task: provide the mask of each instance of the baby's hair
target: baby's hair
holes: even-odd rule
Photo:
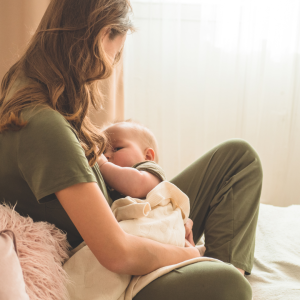
[[[155,152],[155,156],[154,160],[157,164],[158,162],[158,146],[157,141],[153,133],[147,127],[136,121],[131,119],[128,119],[124,121],[116,121],[111,124],[110,124],[104,128],[104,132],[115,125],[125,125],[129,126],[133,129],[142,141],[146,147],[152,148]]]

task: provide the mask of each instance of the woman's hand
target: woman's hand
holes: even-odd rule
[[[185,240],[185,248],[187,248],[192,252],[193,258],[194,258],[198,257],[203,256],[199,250],[199,249],[194,246],[187,240]]]
[[[186,238],[185,240],[185,247],[194,247]]]
[[[195,246],[195,244],[193,240],[193,231],[192,233],[193,222],[189,217],[185,225],[185,238],[194,248]]]

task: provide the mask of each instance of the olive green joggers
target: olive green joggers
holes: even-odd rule
[[[206,251],[205,256],[216,258],[225,262],[200,262],[177,269],[153,281],[135,296],[133,300],[236,300],[252,300],[252,294],[251,287],[246,279],[242,277],[235,267],[245,270],[246,274],[250,274],[253,264],[256,229],[262,183],[262,170],[260,160],[256,152],[247,142],[237,139],[233,139],[221,144],[211,150],[201,157],[177,176],[170,181],[178,187],[189,196],[191,208],[190,218],[194,221],[193,229],[194,241],[197,242],[204,232]]]

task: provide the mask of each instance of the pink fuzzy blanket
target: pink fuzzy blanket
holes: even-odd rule
[[[70,247],[66,239],[66,235],[53,225],[45,222],[35,222],[29,217],[23,217],[7,205],[0,205],[0,230],[9,229],[15,233],[20,263],[22,268],[24,279],[26,286],[26,291],[31,300],[64,300],[68,299],[68,294],[66,287],[68,280],[67,273],[62,269],[62,264],[68,259],[69,255],[68,249]]]

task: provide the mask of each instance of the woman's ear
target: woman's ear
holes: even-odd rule
[[[152,161],[156,160],[155,159],[155,151],[151,148],[146,148],[145,151],[145,160]]]

